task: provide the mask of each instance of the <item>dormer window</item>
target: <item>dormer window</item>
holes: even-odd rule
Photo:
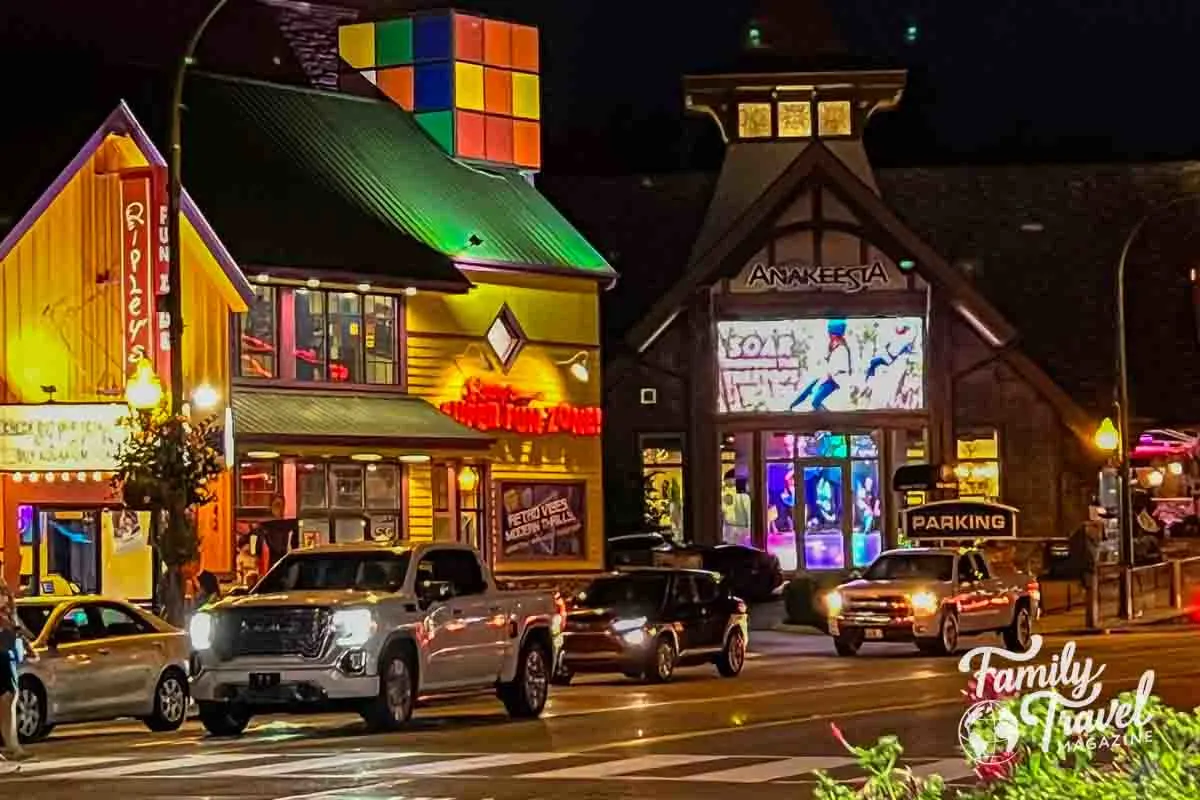
[[[764,102],[750,102],[738,104],[738,131],[740,139],[755,139],[770,138],[772,134],[772,107],[770,103]]]
[[[818,111],[819,133],[823,137],[849,136],[852,131],[851,105],[850,101],[823,101],[818,104]]]
[[[812,110],[810,101],[785,101],[778,104],[779,137],[784,138],[805,138],[812,136]]]

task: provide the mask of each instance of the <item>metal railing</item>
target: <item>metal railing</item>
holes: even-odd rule
[[[1133,619],[1169,618],[1176,614],[1182,614],[1189,604],[1194,593],[1200,592],[1200,556],[1167,560],[1160,563],[1127,568],[1116,565],[1103,565],[1091,576],[1088,589],[1087,628],[1100,628],[1122,621],[1120,604],[1121,582],[1128,581],[1133,604]]]

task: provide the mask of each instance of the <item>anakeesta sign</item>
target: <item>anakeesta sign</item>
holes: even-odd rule
[[[1015,537],[1018,509],[1000,504],[978,501],[940,501],[912,508],[904,511],[905,531],[908,537],[934,539]]]
[[[154,254],[151,237],[153,233],[151,176],[140,172],[123,175],[120,182],[120,227],[122,254],[122,306],[124,353],[127,376],[132,376],[139,362],[144,359],[156,361],[156,324],[154,294]]]
[[[602,410],[598,407],[584,407],[567,404],[549,405],[539,404],[540,394],[523,392],[509,385],[487,384],[473,377],[464,384],[462,399],[443,403],[440,410],[462,425],[481,431],[503,431],[533,436],[540,435],[567,434],[581,436],[599,436],[602,428]]]
[[[838,266],[825,266],[805,264],[800,262],[784,262],[776,264],[753,263],[738,278],[733,290],[748,292],[777,291],[782,292],[817,291],[857,294],[865,290],[888,289],[899,282],[881,261],[877,260],[867,264]]]

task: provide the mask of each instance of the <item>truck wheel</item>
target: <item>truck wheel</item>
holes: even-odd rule
[[[675,646],[672,640],[669,636],[664,635],[659,637],[655,644],[648,663],[643,674],[644,681],[655,683],[666,683],[672,678],[677,659],[677,654]]]
[[[248,710],[228,703],[200,701],[198,705],[198,712],[201,723],[207,732],[211,735],[221,737],[233,737],[240,736],[244,731],[253,715]]]
[[[1010,651],[1024,653],[1030,649],[1032,636],[1032,620],[1029,608],[1022,604],[1017,607],[1012,624],[1004,630],[1003,635],[1006,648]]]
[[[370,730],[375,732],[396,730],[404,726],[412,716],[415,703],[415,684],[411,656],[404,648],[392,644],[380,659],[378,694],[360,709],[360,713]]]
[[[499,688],[498,694],[510,717],[527,719],[538,718],[543,711],[548,697],[548,688],[550,680],[549,658],[545,646],[536,640],[528,640],[521,650],[516,673],[512,682],[502,684]]]
[[[863,643],[863,637],[861,633],[857,634],[853,633],[842,633],[834,638],[835,649],[838,655],[844,657],[852,657],[857,655]]]
[[[722,677],[735,677],[741,673],[745,661],[746,647],[745,636],[740,628],[735,628],[727,637],[724,649],[715,662],[719,673]]]
[[[931,654],[943,656],[951,656],[957,651],[959,642],[959,624],[957,614],[951,611],[947,610],[943,615],[938,638],[931,643]]]

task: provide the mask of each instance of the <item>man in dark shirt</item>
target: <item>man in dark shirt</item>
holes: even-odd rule
[[[260,554],[265,544],[267,554],[267,569],[283,558],[290,549],[300,547],[298,520],[284,518],[285,506],[283,497],[276,497],[272,504],[272,514],[274,518],[261,523],[252,533],[255,539],[253,551]]]

